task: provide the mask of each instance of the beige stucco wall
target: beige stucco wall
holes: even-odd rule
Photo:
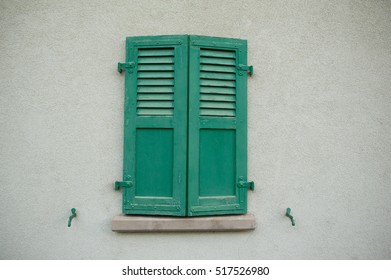
[[[391,259],[391,1],[383,1],[131,1],[15,1],[1,0],[0,8],[0,259],[205,259]],[[249,211],[255,214],[259,226],[254,232],[222,233],[117,234],[110,230],[111,219],[121,212],[121,195],[113,190],[113,182],[121,178],[122,165],[124,77],[116,72],[116,62],[124,60],[126,35],[194,34],[248,39],[250,64],[254,65],[255,75],[249,79],[248,117],[249,177],[256,182],[256,191],[249,194]],[[284,214],[286,207],[291,207],[298,226],[292,227]],[[70,229],[66,226],[71,207],[77,208],[78,216]]]

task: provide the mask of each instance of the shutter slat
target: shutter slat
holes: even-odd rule
[[[137,114],[140,116],[169,116],[173,115],[174,110],[172,109],[164,109],[156,108],[150,109],[138,108],[137,110]]]
[[[200,108],[205,108],[222,109],[232,109],[234,110],[236,108],[235,103],[231,102],[209,102],[201,101],[200,104]]]
[[[235,87],[235,81],[227,81],[215,80],[211,80],[201,79],[200,84],[202,86],[220,87]]]
[[[156,48],[153,48],[149,49],[139,49],[138,54],[139,57],[143,57],[148,56],[153,57],[160,56],[174,56],[174,50],[170,48],[171,49],[162,49]]]
[[[173,102],[171,101],[139,101],[137,104],[138,108],[173,108]]]
[[[234,117],[235,115],[235,110],[217,109],[200,109],[201,116],[213,116],[230,117]]]
[[[147,65],[143,64],[138,66],[138,71],[174,71],[174,65],[172,64],[149,64]]]
[[[211,87],[201,86],[200,88],[200,92],[203,93],[210,94],[208,93],[215,94],[230,94],[235,95],[235,88],[231,88],[217,87]]]
[[[174,80],[172,79],[138,79],[138,85],[141,86],[173,86],[174,84]]]
[[[200,99],[202,101],[214,101],[231,102],[235,102],[236,98],[235,96],[231,95],[221,95],[205,94],[201,94]]]
[[[236,70],[234,66],[229,66],[211,65],[200,65],[200,69],[201,71],[212,72],[232,73],[236,73]]]
[[[138,93],[174,93],[174,87],[170,86],[142,86],[138,87]]]
[[[144,93],[139,93],[137,97],[137,100],[154,100],[159,101],[174,100],[174,95],[172,94],[165,94],[157,93],[152,94]]]
[[[223,58],[219,58],[205,57],[201,57],[200,59],[200,63],[203,64],[207,64],[222,65],[235,66],[235,59]]]
[[[212,57],[229,58],[236,58],[236,53],[232,51],[215,50],[211,49],[201,49],[200,51],[200,55],[206,57]]]
[[[230,80],[234,81],[236,80],[236,76],[235,74],[223,73],[204,72],[203,72],[200,73],[200,78],[205,79],[223,80]]]
[[[140,57],[138,60],[138,64],[173,64],[174,62],[174,57]]]
[[[174,78],[174,72],[145,72],[139,71],[138,74],[138,78],[153,79]]]

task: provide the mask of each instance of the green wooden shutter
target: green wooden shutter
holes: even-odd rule
[[[126,41],[126,52],[125,107],[123,180],[131,183],[123,188],[123,214],[185,215],[186,209],[186,192],[187,172],[186,168],[187,140],[187,82],[188,36],[146,36],[142,37],[128,37]]]
[[[247,174],[247,77],[245,69],[247,62],[247,40],[194,36],[190,36],[189,67],[189,108],[188,147],[188,216],[235,214],[247,213],[247,189],[240,186],[239,181],[245,181]]]
[[[116,188],[123,187],[123,214],[133,214],[192,216],[238,214],[247,213],[247,188],[254,185],[246,181],[247,168],[247,71],[252,69],[247,66],[247,44],[245,40],[184,35],[186,36],[157,36],[127,37],[126,62],[119,64],[119,70],[126,69],[125,90],[124,161],[123,182],[116,182]]]

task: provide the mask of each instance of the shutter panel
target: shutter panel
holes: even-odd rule
[[[127,69],[125,83],[125,113],[124,136],[124,163],[123,180],[132,182],[130,187],[123,188],[123,214],[186,215],[186,190],[187,172],[186,168],[187,138],[187,74],[188,40],[187,36],[144,36],[142,37],[127,37],[126,44],[127,62],[133,63],[133,67]]]
[[[238,65],[247,65],[247,41],[243,40],[195,36],[190,36],[189,67],[189,106],[188,179],[188,215],[192,216],[247,213],[247,188],[239,188],[238,180],[246,180],[247,172],[247,75]]]

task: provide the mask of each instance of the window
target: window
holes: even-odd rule
[[[123,214],[169,215],[174,216],[197,216],[235,214],[243,214],[247,212],[247,188],[253,188],[253,182],[247,182],[247,72],[253,68],[247,66],[247,41],[236,39],[182,35],[180,36],[154,36],[128,37],[126,41],[126,62],[118,64],[118,70],[125,73],[124,153],[123,170],[123,181],[116,182],[116,189],[123,188]]]

